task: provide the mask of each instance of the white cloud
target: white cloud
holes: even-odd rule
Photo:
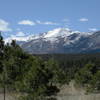
[[[0,19],[0,31],[4,31],[2,32],[8,31],[12,31],[11,27],[10,29],[9,27],[9,23],[4,20]]]
[[[17,33],[16,36],[26,36],[24,35],[26,34],[21,31]]]
[[[51,22],[44,22],[45,25],[59,25],[57,23]]]
[[[59,25],[59,24],[54,22],[48,21],[43,22],[39,20],[38,20],[35,22],[28,20],[23,20],[19,22],[18,23],[18,24],[23,25],[28,25],[32,26],[37,24],[46,25]]]
[[[97,29],[95,28],[89,28],[89,31],[97,31]]]
[[[39,20],[36,21],[37,24],[48,25],[60,25],[57,23],[48,21],[44,22],[42,22]]]
[[[23,25],[28,25],[32,26],[36,24],[32,21],[28,20],[21,20],[23,21],[18,22],[18,24]]]
[[[82,18],[78,20],[82,22],[87,22],[89,20],[86,18]]]

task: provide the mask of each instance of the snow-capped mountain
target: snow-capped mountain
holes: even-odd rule
[[[78,32],[80,31],[71,31],[70,29],[66,28],[58,28],[56,29],[55,29],[51,31],[39,34],[35,35],[23,36],[16,36],[12,35],[11,37],[5,39],[5,43],[10,43],[12,40],[21,41],[27,42],[35,39],[43,38],[48,41],[52,41],[51,42],[55,41],[55,39],[57,39],[59,37],[65,37],[65,38],[75,33],[79,33],[80,34],[81,33],[81,35],[87,35],[90,33],[84,33]]]
[[[10,38],[5,39],[5,42],[11,42],[11,40],[16,40],[24,50],[30,53],[78,53],[92,51],[99,50],[100,48],[99,43],[100,45],[100,32],[85,32],[73,31],[67,28],[59,28],[55,29],[51,31],[35,35],[31,35],[26,37],[17,37],[13,36]]]

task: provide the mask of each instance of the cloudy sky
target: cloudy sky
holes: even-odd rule
[[[69,28],[73,30],[76,30],[84,32],[91,31],[95,31],[99,30],[100,24],[100,0],[0,0],[0,31],[2,31],[4,36],[7,37],[11,36],[12,35],[22,36],[30,34],[34,34],[44,32],[57,28],[61,27],[65,27]]]

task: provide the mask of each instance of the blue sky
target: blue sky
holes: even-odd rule
[[[4,36],[7,37],[11,36],[12,35],[17,35],[22,36],[30,34],[34,34],[44,32],[57,28],[61,27],[65,27],[70,28],[70,29],[84,32],[93,31],[99,30],[100,22],[100,0],[0,0],[0,30],[3,31]]]

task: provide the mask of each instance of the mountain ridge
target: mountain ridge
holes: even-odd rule
[[[40,34],[35,35],[31,35],[27,37],[21,37],[13,38],[11,39],[15,39],[20,46],[26,51],[30,53],[38,54],[59,53],[77,53],[92,52],[90,51],[96,52],[100,50],[100,31],[94,32],[85,32],[73,31],[69,29],[65,28],[59,28]],[[7,41],[7,39],[5,40],[6,42],[10,40],[11,41],[10,37]]]

